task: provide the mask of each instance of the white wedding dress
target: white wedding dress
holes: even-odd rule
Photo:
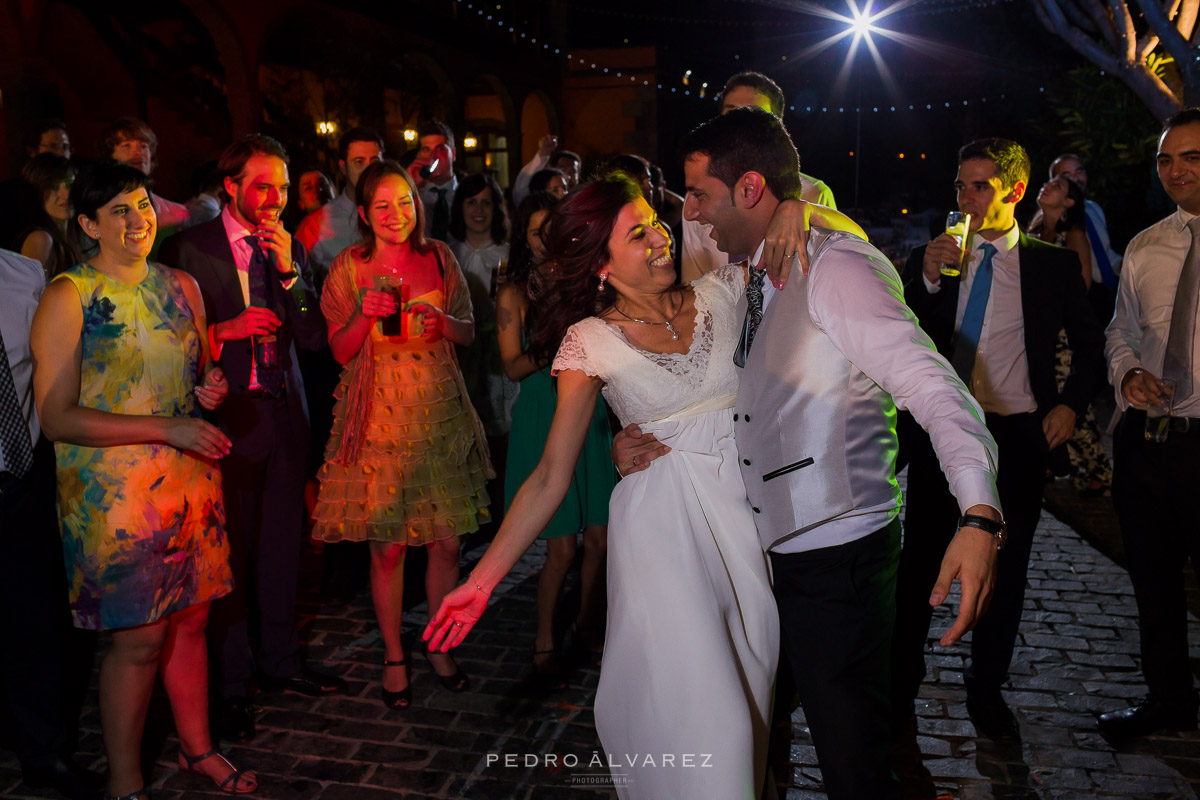
[[[736,306],[745,284],[741,267],[722,267],[695,281],[696,328],[691,350],[685,354],[655,354],[633,348],[619,328],[593,317],[571,326],[554,361],[555,370],[576,369],[605,380],[603,395],[623,424],[636,423],[673,449],[649,467],[620,481],[611,498],[608,545],[608,627],[595,709],[596,725],[619,797],[631,800],[740,800],[758,797],[764,778],[772,684],[777,661],[779,626],[766,557],[760,545],[738,465],[732,412],[739,379],[731,357],[742,328]]]

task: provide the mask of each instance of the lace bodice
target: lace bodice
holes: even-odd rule
[[[694,281],[696,319],[695,332],[689,352],[680,354],[654,353],[641,350],[630,343],[620,328],[595,317],[584,319],[569,328],[553,362],[553,370],[577,369],[606,382],[602,392],[623,425],[659,420],[697,403],[737,392],[738,375],[732,359],[741,329],[741,320],[737,313],[738,301],[745,288],[744,272],[740,264],[721,267]]]

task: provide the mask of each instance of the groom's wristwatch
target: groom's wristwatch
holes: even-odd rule
[[[965,514],[958,520],[958,527],[974,527],[992,535],[996,541],[996,547],[998,551],[1002,549],[1006,540],[1006,522],[998,521],[979,515]]]

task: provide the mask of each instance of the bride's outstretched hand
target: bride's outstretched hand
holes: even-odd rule
[[[461,643],[486,609],[489,596],[469,582],[458,587],[445,596],[436,613],[430,620],[421,637],[431,652],[445,652]]]

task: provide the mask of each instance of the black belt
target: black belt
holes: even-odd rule
[[[1170,433],[1191,436],[1200,436],[1200,418],[1169,416],[1167,428]],[[1140,409],[1130,408],[1126,414],[1132,419],[1144,421],[1147,416],[1147,411]]]

